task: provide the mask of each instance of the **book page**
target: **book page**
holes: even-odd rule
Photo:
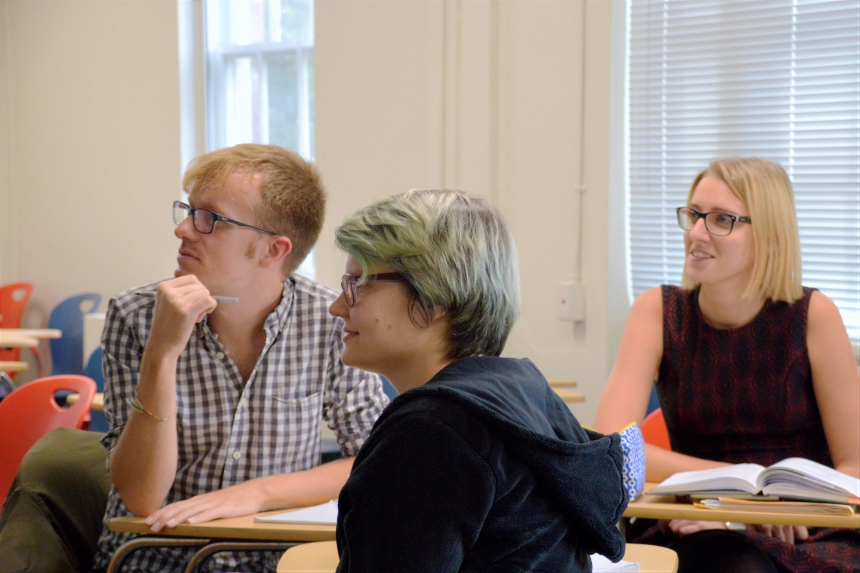
[[[757,476],[765,468],[757,464],[736,464],[731,466],[709,470],[682,472],[677,473],[650,490],[649,494],[658,495],[673,494],[680,495],[705,491],[720,492],[742,492],[752,494],[758,493]]]
[[[772,465],[762,472],[759,478],[759,484],[763,490],[777,488],[784,494],[795,491],[800,492],[804,491],[845,494],[845,497],[860,498],[860,479],[854,478],[823,465],[804,458],[789,458]]]
[[[322,524],[335,525],[337,521],[338,510],[337,501],[333,500],[322,504],[268,516],[255,516],[254,521],[261,523],[284,523],[307,524]]]

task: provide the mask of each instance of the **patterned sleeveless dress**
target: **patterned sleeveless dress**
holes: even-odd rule
[[[791,304],[768,301],[758,316],[745,326],[730,330],[714,329],[704,321],[698,307],[698,290],[687,291],[667,285],[662,286],[664,354],[660,365],[657,389],[673,451],[707,459],[734,463],[751,462],[767,466],[788,457],[803,457],[833,467],[814,393],[806,341],[807,312],[813,289],[803,288],[803,298]],[[860,530],[811,529],[809,539],[793,545],[754,533],[745,533],[782,568],[793,573],[860,572]],[[654,527],[635,541],[667,545],[677,538]]]

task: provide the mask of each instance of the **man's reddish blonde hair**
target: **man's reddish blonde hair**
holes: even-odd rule
[[[191,161],[183,179],[183,189],[190,195],[194,194],[203,195],[220,192],[229,176],[237,172],[258,177],[260,181],[260,198],[255,204],[250,206],[255,217],[253,224],[290,238],[293,250],[285,260],[282,270],[286,276],[293,272],[307,256],[320,235],[324,221],[326,196],[319,174],[313,164],[291,151],[274,145],[254,144],[241,144],[200,155]]]

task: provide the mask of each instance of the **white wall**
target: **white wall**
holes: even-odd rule
[[[623,271],[610,266],[609,245],[619,237],[609,226],[610,174],[618,185],[618,156],[610,153],[612,92],[612,10],[623,3],[600,0],[377,0],[370,2],[318,0],[316,6],[316,158],[331,193],[327,223],[317,248],[318,279],[337,286],[345,259],[333,249],[333,229],[339,221],[375,198],[417,187],[455,187],[487,196],[503,210],[514,231],[519,248],[524,312],[509,341],[506,356],[530,356],[548,377],[577,379],[588,400],[573,410],[586,423],[590,422],[614,352],[617,322],[624,312]],[[176,2],[139,0],[0,0],[0,283],[27,279],[35,284],[34,309],[25,319],[33,326],[43,324],[48,310],[71,293],[94,290],[108,297],[128,287],[172,275],[176,245],[168,205],[178,194],[181,165],[179,104],[180,100]],[[580,274],[586,290],[586,321],[576,325],[558,320],[558,283]],[[581,227],[578,185],[583,185]],[[582,241],[580,266],[576,265],[579,237]]]
[[[94,290],[106,297],[137,284],[172,275],[176,246],[170,214],[170,202],[178,196],[180,172],[177,36],[177,9],[174,2],[49,0],[3,0],[0,5],[2,101],[0,107],[0,284],[24,279],[36,285],[25,323],[44,326],[50,308],[69,295]]]
[[[609,219],[612,2],[602,0],[412,1],[347,2],[323,0],[316,3],[316,158],[331,193],[331,209],[317,252],[318,280],[334,286],[343,271],[344,258],[332,248],[333,229],[343,218],[375,198],[419,187],[453,187],[488,196],[507,216],[518,244],[522,279],[523,311],[504,354],[531,357],[548,377],[577,379],[588,400],[573,410],[585,423],[591,420],[614,353],[609,351]],[[559,283],[581,275],[586,291],[587,320],[576,325],[558,320]],[[577,186],[584,185],[581,220]],[[612,270],[623,284],[623,270]],[[581,238],[581,267],[576,266]]]

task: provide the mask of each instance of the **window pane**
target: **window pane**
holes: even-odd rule
[[[311,0],[207,0],[206,5],[208,92],[208,147],[214,149],[249,142],[276,144],[293,150],[309,159],[313,159],[313,4]],[[314,277],[312,255],[298,272]]]

